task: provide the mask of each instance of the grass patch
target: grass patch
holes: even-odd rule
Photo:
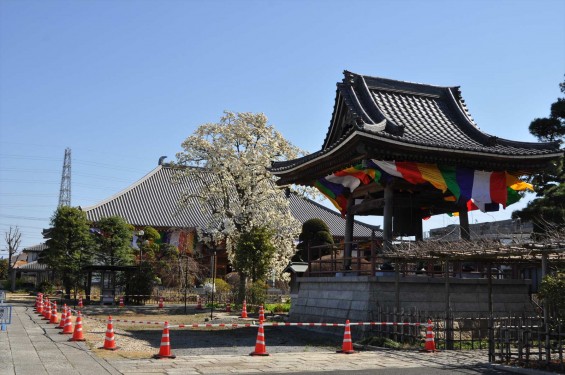
[[[393,340],[387,338],[381,337],[371,337],[361,340],[359,343],[363,345],[367,345],[381,347],[396,349],[400,349],[404,346],[402,344]]]

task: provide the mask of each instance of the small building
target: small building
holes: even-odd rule
[[[48,280],[48,269],[46,265],[38,263],[38,258],[40,253],[48,247],[45,243],[30,246],[23,249],[18,259],[23,258],[15,265],[16,273],[16,277],[18,277],[24,282],[35,286],[36,287],[42,282]]]
[[[510,219],[488,222],[469,224],[470,240],[486,239],[493,240],[498,240],[504,243],[521,243],[530,241],[533,230],[533,223],[528,221],[523,222],[519,219]],[[462,237],[462,233],[461,226],[457,224],[452,224],[444,227],[431,229],[426,240],[459,241]]]

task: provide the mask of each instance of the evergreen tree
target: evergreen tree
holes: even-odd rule
[[[299,243],[297,247],[298,251],[293,258],[293,261],[308,261],[308,252],[310,248],[310,256],[312,260],[331,253],[334,242],[329,228],[323,220],[316,218],[303,222],[302,231],[299,236]]]
[[[47,249],[41,252],[38,262],[46,264],[49,268],[53,270],[55,277],[61,279],[65,290],[66,297],[70,299],[71,289],[75,287],[75,294],[77,288],[80,283],[82,276],[81,268],[86,265],[91,263],[92,255],[92,242],[89,233],[90,226],[85,213],[78,208],[64,206],[60,206],[56,211],[51,220],[51,227],[45,233]]]
[[[534,222],[534,233],[551,233],[565,226],[565,177],[564,160],[562,156],[548,168],[541,173],[533,176],[532,180],[539,198],[532,201],[523,210],[515,211],[512,215],[513,218],[518,218]],[[550,116],[546,118],[538,118],[532,121],[529,127],[530,133],[537,137],[541,141],[555,142],[562,144],[565,137],[565,98],[559,98],[551,106]],[[565,80],[560,84],[561,92],[565,94]]]
[[[120,265],[132,265],[135,258],[135,253],[132,247],[133,229],[123,218],[115,216],[113,217],[103,218],[93,224],[94,239],[96,246],[96,259],[98,263],[111,266]]]
[[[236,269],[240,270],[251,278],[253,282],[260,280],[266,280],[268,272],[271,269],[276,249],[272,242],[272,231],[264,227],[254,227],[248,232],[242,233],[237,244],[237,249],[235,255],[233,264]]]

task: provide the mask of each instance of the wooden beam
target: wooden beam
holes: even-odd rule
[[[370,213],[375,210],[383,208],[385,204],[385,199],[383,198],[379,198],[377,199],[372,199],[366,200],[359,204],[355,205],[351,207],[351,210],[353,214],[365,213]]]
[[[373,194],[384,191],[384,187],[374,182],[367,185],[363,185],[356,188],[355,190],[352,194],[353,198],[361,198],[365,197],[370,194]]]

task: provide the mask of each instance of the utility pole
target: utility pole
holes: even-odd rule
[[[71,149],[66,147],[65,151],[63,167],[61,179],[60,191],[59,198],[58,207],[66,206],[71,207]]]

